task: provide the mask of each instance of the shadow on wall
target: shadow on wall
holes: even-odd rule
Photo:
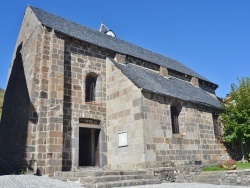
[[[243,157],[243,153],[242,148],[244,151],[244,158],[246,159],[249,157],[246,155],[250,153],[250,142],[247,142],[247,143],[243,145],[243,149],[241,143],[239,142],[235,142],[233,143],[224,143],[224,147],[225,146],[230,157],[235,160],[238,161],[242,160]]]
[[[35,170],[32,168],[34,161],[30,155],[31,152],[35,152],[35,145],[31,146],[31,142],[27,147],[28,125],[31,124],[37,124],[38,116],[32,103],[31,102],[27,86],[26,78],[24,70],[24,66],[21,52],[22,48],[22,43],[18,46],[9,79],[4,98],[4,102],[3,106],[2,117],[0,127],[0,155],[4,158],[12,165],[18,170],[29,168],[28,169],[32,171]]]
[[[62,166],[62,170],[65,171],[70,171],[72,167],[72,154],[71,150],[72,150],[71,146],[72,146],[71,142],[72,134],[72,128],[71,124],[72,118],[72,79],[71,57],[71,53],[67,48],[68,45],[66,45],[67,43],[65,44],[64,53],[64,93],[63,114],[63,145]],[[66,38],[65,41],[67,40]]]

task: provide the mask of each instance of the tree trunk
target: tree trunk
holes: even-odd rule
[[[245,162],[245,154],[243,144],[241,140],[241,144],[242,156],[242,160],[240,161]]]

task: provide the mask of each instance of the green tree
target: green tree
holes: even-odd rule
[[[244,146],[246,142],[250,140],[250,79],[249,77],[245,77],[241,79],[238,79],[238,84],[232,84],[231,89],[231,91],[228,98],[225,100],[224,105],[224,111],[221,115],[221,119],[224,126],[223,129],[223,140],[228,143],[239,142],[241,143],[241,147],[243,156],[242,160],[246,160],[244,158],[245,153],[244,152]]]

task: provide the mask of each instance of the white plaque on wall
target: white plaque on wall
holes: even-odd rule
[[[121,147],[128,146],[128,139],[127,132],[121,132],[119,133],[118,134],[118,147]]]

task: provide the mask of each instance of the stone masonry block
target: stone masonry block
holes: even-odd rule
[[[142,112],[134,114],[134,120],[137,120],[144,119],[144,114]]]

